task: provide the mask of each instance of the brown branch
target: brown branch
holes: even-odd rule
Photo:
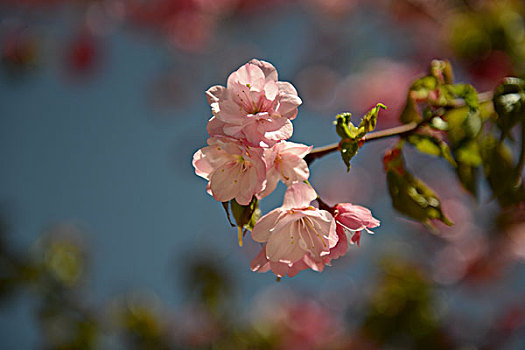
[[[403,136],[412,132],[417,129],[427,122],[418,123],[412,122],[407,124],[406,124],[392,128],[370,133],[361,139],[361,142],[365,143],[390,137],[395,136]],[[311,164],[315,159],[320,158],[339,149],[339,143],[335,143],[326,146],[315,148],[304,158],[307,164]]]

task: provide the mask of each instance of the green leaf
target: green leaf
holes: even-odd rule
[[[350,162],[353,157],[357,154],[359,147],[358,141],[347,139],[345,139],[341,142],[340,147],[340,151],[342,158],[344,162],[347,167],[347,171],[350,171],[351,166]]]
[[[456,148],[454,154],[458,162],[463,164],[472,166],[476,167],[481,165],[482,163],[481,155],[479,149],[478,142],[471,140],[467,141],[469,142],[464,142],[460,147]]]
[[[522,181],[520,169],[515,167],[511,150],[502,142],[498,142],[493,136],[487,136],[481,141],[481,146],[485,176],[492,191],[494,196],[502,207],[507,207],[516,204],[525,200],[525,189]]]
[[[409,96],[408,95],[407,100],[405,106],[401,114],[400,119],[403,124],[407,124],[413,122],[419,122],[423,119],[420,114],[418,109],[417,104],[414,99]]]
[[[476,198],[477,198],[478,190],[477,188],[479,168],[475,166],[470,165],[467,163],[457,162],[456,173],[457,177],[464,189]]]
[[[459,181],[466,190],[475,197],[477,196],[477,177],[478,172],[477,167],[481,166],[481,157],[478,145],[478,140],[483,122],[480,116],[479,110],[468,107],[456,108],[446,113],[444,117],[448,123],[448,135],[451,151],[457,164],[456,173]]]
[[[393,207],[400,213],[405,215],[413,219],[431,226],[431,220],[436,219],[441,221],[450,227],[453,223],[443,214],[440,201],[436,194],[423,182],[407,172],[402,175],[394,171],[387,171],[387,181]]]
[[[358,128],[358,137],[362,137],[366,135],[365,134],[374,130],[376,126],[379,112],[382,109],[388,109],[384,104],[378,103],[375,107],[368,111],[362,118]]]
[[[342,138],[357,138],[358,129],[352,124],[351,119],[351,113],[346,112],[337,115],[335,125],[336,123],[336,131],[338,135]]]
[[[406,138],[407,142],[415,146],[420,152],[435,156],[442,157],[450,163],[454,167],[457,165],[452,155],[448,145],[443,141],[435,137],[430,135],[418,134],[411,134]]]
[[[393,206],[398,212],[432,227],[431,220],[437,219],[450,226],[452,223],[442,212],[440,200],[437,196],[426,184],[406,170],[399,144],[396,148],[387,152],[384,158],[385,166],[387,170],[387,182]]]

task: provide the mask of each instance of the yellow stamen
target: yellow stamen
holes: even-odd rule
[[[286,181],[288,181],[291,179],[285,175],[284,174],[284,170],[285,169],[281,168],[281,174]]]
[[[238,234],[239,246],[242,247],[243,245],[243,238],[242,227],[238,226]]]

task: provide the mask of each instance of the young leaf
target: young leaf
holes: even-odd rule
[[[347,171],[350,171],[351,167],[350,160],[357,154],[359,147],[358,141],[347,139],[343,139],[340,144],[340,151],[342,158],[344,162],[347,167]]]
[[[514,165],[514,161],[510,149],[501,142],[498,142],[494,137],[488,136],[482,140],[481,146],[483,161],[483,165],[486,178],[492,190],[494,196],[498,201],[502,207],[507,207],[525,200],[525,189],[522,182],[521,173]]]
[[[400,121],[404,124],[407,124],[413,122],[419,122],[422,120],[422,116],[420,114],[418,109],[417,104],[414,99],[409,96],[411,95],[409,95],[406,102],[405,106],[402,112],[400,117]]]
[[[358,129],[352,124],[351,119],[351,113],[346,112],[337,115],[335,125],[336,123],[336,131],[338,135],[342,138],[348,138],[352,139],[357,137]]]
[[[335,124],[337,133],[341,138],[339,149],[343,160],[346,166],[348,171],[350,171],[350,161],[357,153],[360,146],[359,143],[362,138],[369,132],[374,130],[376,126],[378,114],[381,109],[386,109],[385,105],[379,103],[363,116],[358,127],[354,126],[351,121],[351,113],[342,113],[337,115]]]
[[[452,155],[448,145],[443,141],[431,135],[419,134],[411,134],[406,138],[407,142],[415,146],[420,152],[435,156],[442,157],[450,163],[454,167],[457,165]]]
[[[457,164],[456,173],[460,182],[465,189],[475,197],[477,196],[477,169],[481,164],[481,156],[479,152],[478,141],[483,122],[480,116],[479,110],[473,109],[469,107],[464,107],[460,108],[456,108],[446,113],[444,117],[448,124],[448,137],[450,144],[451,151]]]
[[[402,123],[406,124],[412,122],[419,122],[423,119],[418,109],[417,103],[428,100],[430,96],[434,95],[439,83],[435,76],[426,76],[419,79],[414,82],[409,89],[406,103],[401,115],[400,119]]]
[[[478,180],[479,167],[473,166],[466,163],[457,162],[457,167],[455,168],[457,177],[464,189],[476,198],[477,198],[478,190],[477,186]]]
[[[405,169],[403,158],[398,146],[385,155],[384,161],[387,174],[387,182],[393,206],[398,212],[432,227],[431,220],[437,219],[450,226],[453,223],[446,217],[442,211],[440,201],[436,194],[423,182],[415,177]]]
[[[366,135],[365,134],[374,130],[376,126],[379,112],[382,109],[388,109],[385,105],[379,103],[364,115],[359,125],[358,130],[358,137],[362,137]]]

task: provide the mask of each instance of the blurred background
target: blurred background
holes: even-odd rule
[[[332,122],[336,114],[347,110],[359,115],[380,101],[389,107],[379,118],[378,129],[396,126],[411,82],[425,73],[432,58],[450,59],[458,81],[470,82],[480,91],[493,90],[505,75],[525,76],[525,6],[522,1],[458,0],[151,0],[3,0],[0,4],[0,300],[0,348],[11,349],[525,349],[525,207],[501,210],[482,185],[478,202],[463,190],[444,160],[408,153],[407,162],[441,197],[445,213],[456,223],[451,229],[440,225],[438,235],[396,214],[391,207],[381,161],[383,153],[395,140],[367,144],[353,161],[350,174],[335,153],[311,165],[311,182],[327,203],[348,202],[369,207],[382,225],[321,274],[309,270],[276,283],[275,275],[250,272],[249,263],[260,247],[249,239],[239,249],[236,230],[228,225],[223,209],[205,190],[205,181],[194,174],[191,155],[206,144],[206,121],[212,116],[203,92],[211,85],[224,84],[228,75],[253,57],[274,63],[282,80],[293,82],[304,102],[294,123],[293,141],[320,146],[338,141]],[[263,214],[281,204],[284,188],[261,202]]]

